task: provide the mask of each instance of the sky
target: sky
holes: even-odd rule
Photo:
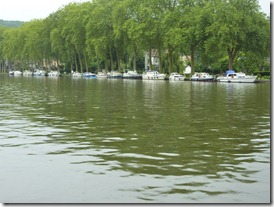
[[[0,5],[0,19],[7,20],[32,21],[30,20],[37,19],[43,19],[47,17],[52,13],[57,11],[57,10],[70,3],[71,2],[84,2],[89,0],[1,0]],[[270,13],[270,1],[273,2],[273,0],[258,0],[263,12],[267,14],[268,16]]]
[[[72,2],[84,2],[88,0],[0,0],[0,19],[5,20],[10,20],[29,21],[35,19],[43,19],[47,17],[52,13],[57,11],[59,9],[68,4]]]

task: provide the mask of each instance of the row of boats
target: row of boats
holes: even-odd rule
[[[195,73],[191,76],[190,80],[195,81],[213,81],[226,82],[245,83],[252,83],[256,82],[257,78],[257,76],[251,75],[246,75],[245,73],[241,72],[237,73],[233,70],[228,70],[225,75],[223,75],[216,77],[213,76],[208,74],[209,73]],[[171,80],[184,80],[185,77],[176,73],[174,73],[168,78]]]
[[[23,76],[21,75],[26,76],[49,76],[58,77],[60,76],[60,72],[56,71],[53,71],[47,72],[44,70],[36,70],[33,72],[29,70],[24,70],[23,72],[16,70],[14,71],[9,71],[9,75],[18,76]]]
[[[166,80],[168,79],[172,81],[182,81],[186,80],[186,76],[180,74],[176,72],[171,73],[169,76],[166,74],[160,73],[157,71],[147,71],[143,74],[139,74],[135,71],[130,70],[125,73],[119,73],[121,72],[113,71],[108,73],[98,72],[97,74],[89,72],[81,73],[77,72],[73,72],[72,75],[73,78],[77,78],[81,77],[86,78],[112,78],[116,79],[120,78],[127,79],[132,79],[155,80]],[[251,83],[256,82],[257,76],[251,75],[247,75],[241,72],[237,73],[233,70],[228,70],[225,75],[223,75],[216,77],[207,73],[203,72],[199,73],[194,73],[190,78],[190,80],[195,81],[213,81],[228,82],[247,83]],[[60,73],[57,71],[52,71],[47,73],[42,70],[37,70],[33,72],[27,70],[23,72],[19,71],[14,71],[10,72],[10,75],[19,76],[21,75],[26,76],[50,76],[59,77]]]

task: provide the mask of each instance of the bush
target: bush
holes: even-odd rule
[[[270,71],[257,71],[255,72],[254,73],[254,74],[260,77],[269,76],[270,78]]]

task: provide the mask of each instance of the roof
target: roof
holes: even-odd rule
[[[227,70],[226,73],[226,75],[231,74],[235,74],[235,71],[233,70]]]

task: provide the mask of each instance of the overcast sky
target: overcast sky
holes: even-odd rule
[[[35,19],[45,18],[47,17],[52,13],[57,11],[57,10],[71,2],[83,2],[88,0],[1,0],[0,7],[0,19],[7,20],[12,20],[29,21]],[[263,12],[269,15],[270,13],[270,1],[273,2],[273,0],[259,0],[259,4],[260,4]]]

